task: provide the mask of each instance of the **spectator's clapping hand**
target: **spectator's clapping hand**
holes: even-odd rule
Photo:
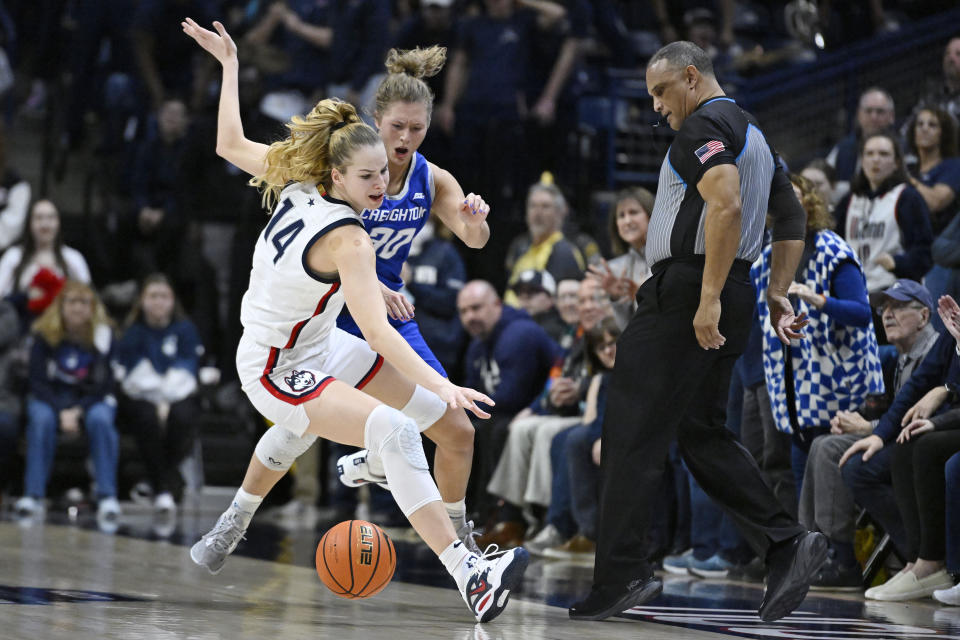
[[[192,38],[203,48],[216,58],[221,64],[236,63],[237,59],[237,48],[233,40],[219,21],[214,21],[213,25],[217,33],[201,27],[192,18],[185,18],[181,25],[185,33]]]
[[[453,106],[448,104],[441,104],[434,109],[433,119],[442,130],[449,135],[452,134],[455,122],[455,116]]]
[[[543,125],[550,125],[554,121],[556,113],[556,104],[554,100],[548,97],[542,96],[536,103],[533,108],[532,113],[537,122]]]
[[[887,252],[882,252],[873,258],[873,262],[888,271],[893,271],[896,265],[893,257]]]
[[[878,436],[874,435],[870,435],[853,443],[844,453],[839,462],[840,468],[854,455],[862,451],[863,453],[862,459],[865,463],[884,447],[884,441]]]
[[[578,399],[578,390],[576,382],[569,378],[561,377],[554,380],[549,391],[549,395],[551,403],[556,406],[567,406],[575,403]]]
[[[950,295],[944,295],[939,298],[938,303],[938,312],[940,317],[948,331],[960,346],[960,306]]]
[[[871,424],[856,411],[839,411],[830,422],[832,434],[844,434],[865,435],[871,432]]]
[[[801,283],[793,282],[788,289],[788,295],[796,295],[803,300],[812,306],[818,309],[822,307],[824,303],[824,298],[819,294],[814,291],[808,285]]]
[[[626,265],[619,276],[613,273],[605,259],[601,259],[600,265],[592,264],[588,266],[589,275],[599,281],[600,285],[607,293],[610,297],[616,300],[627,299],[631,299],[635,297],[640,285],[635,281],[626,277]]]
[[[916,420],[903,427],[903,428],[897,438],[897,443],[902,444],[919,435],[934,430],[936,426],[929,420],[923,419],[921,420]]]
[[[933,415],[946,399],[949,393],[947,389],[943,386],[937,386],[926,393],[923,398],[907,411],[901,422],[901,426],[905,426],[913,421],[926,419]]]
[[[76,407],[61,410],[59,414],[60,429],[65,434],[73,435],[78,433],[80,429],[80,409]]]
[[[389,317],[395,320],[402,321],[407,321],[413,319],[415,308],[413,304],[400,292],[394,291],[382,283],[380,283],[381,293],[382,293]]]

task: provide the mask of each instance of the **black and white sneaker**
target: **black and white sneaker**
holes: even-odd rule
[[[372,473],[368,461],[369,451],[364,449],[340,457],[337,462],[337,472],[339,480],[345,485],[353,488],[372,483],[377,484],[386,490],[390,490],[386,477]]]
[[[530,558],[529,553],[520,546],[491,559],[481,556],[471,555],[467,561],[472,570],[461,593],[465,601],[478,622],[488,622],[494,619],[505,609],[511,592],[520,585]]]

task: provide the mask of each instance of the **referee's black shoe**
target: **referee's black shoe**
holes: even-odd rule
[[[805,532],[774,546],[768,554],[768,564],[767,585],[762,603],[758,612],[761,619],[766,622],[776,621],[788,615],[802,603],[809,589],[811,583],[827,557],[828,543],[825,535],[815,532]]]
[[[575,604],[568,609],[569,617],[573,620],[593,621],[602,620],[634,607],[650,601],[662,592],[663,585],[660,579],[652,576],[645,579],[637,579],[624,586],[594,586],[586,599]]]

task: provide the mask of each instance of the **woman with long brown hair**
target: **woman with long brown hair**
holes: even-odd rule
[[[21,242],[9,248],[0,259],[0,296],[10,296],[25,317],[31,320],[40,315],[58,294],[65,280],[69,279],[87,283],[92,280],[86,260],[79,251],[64,244],[63,240],[59,210],[51,200],[42,199],[33,203],[29,212],[27,227]]]

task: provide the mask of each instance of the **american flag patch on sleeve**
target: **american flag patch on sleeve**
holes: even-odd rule
[[[724,145],[721,141],[715,140],[711,140],[697,149],[695,153],[701,164],[703,164],[711,157],[717,153],[725,149]]]

